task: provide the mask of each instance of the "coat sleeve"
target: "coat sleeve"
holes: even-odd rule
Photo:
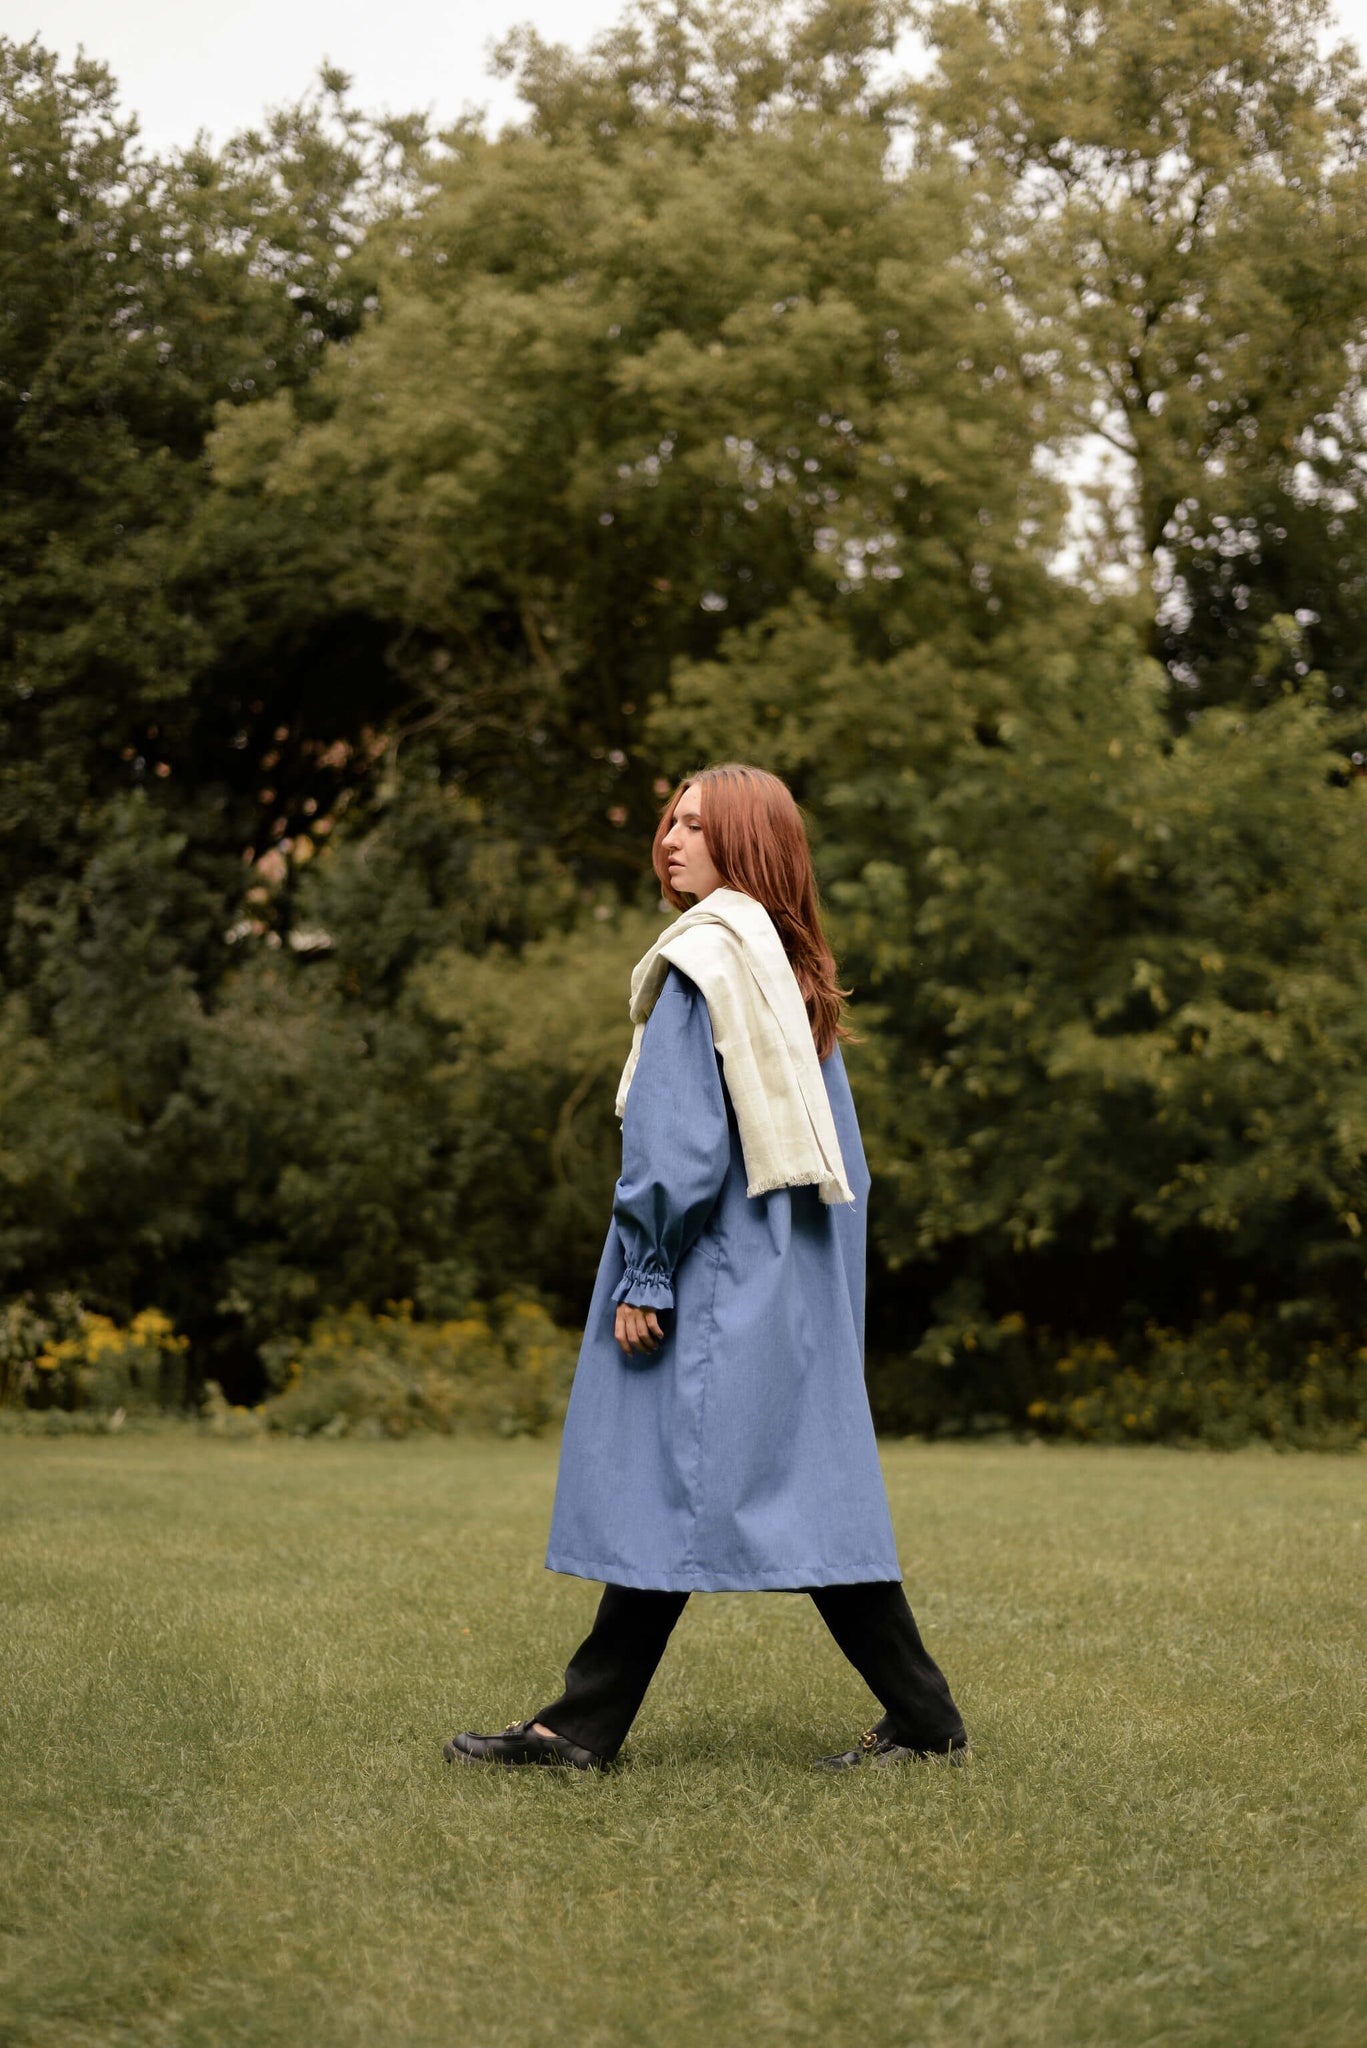
[[[679,1261],[698,1238],[725,1180],[730,1158],[730,1136],[724,1087],[705,999],[692,981],[672,965],[642,1035],[639,1057],[626,1098],[622,1130],[623,1164],[614,1199],[614,1218],[627,1267],[612,1299],[658,1310],[674,1307],[672,1280]]]

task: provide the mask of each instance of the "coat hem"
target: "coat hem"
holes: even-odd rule
[[[736,1572],[712,1571],[700,1566],[679,1570],[645,1571],[606,1561],[571,1558],[566,1552],[548,1553],[545,1569],[561,1574],[634,1589],[679,1592],[803,1591],[842,1584],[902,1582],[901,1565],[894,1559],[891,1571],[886,1560],[868,1560],[835,1565],[777,1567],[767,1572]]]

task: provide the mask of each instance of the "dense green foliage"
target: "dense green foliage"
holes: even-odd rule
[[[751,757],[787,776],[808,813],[832,935],[863,1039],[848,1054],[875,1180],[870,1338],[881,1413],[899,1425],[1083,1427],[1061,1360],[1164,1384],[1173,1359],[1217,1357],[1235,1315],[1235,1412],[1288,1441],[1317,1435],[1307,1353],[1334,1359],[1330,1441],[1361,1434],[1367,1307],[1367,860],[1362,829],[1362,313],[1367,297],[1367,88],[1351,55],[1317,56],[1315,6],[1188,0],[1156,17],[1136,0],[711,6],[646,5],[580,57],[524,33],[506,47],[529,113],[501,136],[362,119],[339,78],[216,156],[144,157],[101,70],[0,43],[0,998],[0,1292],[41,1315],[64,1293],[123,1323],[153,1303],[190,1337],[191,1381],[257,1401],[314,1324],[402,1300],[441,1326],[514,1296],[572,1323],[585,1304],[615,1170],[611,1088],[625,1045],[625,978],[659,918],[644,854],[662,786],[703,759]],[[1089,1429],[1207,1428],[1194,1364],[1171,1399],[1117,1397]],[[1074,543],[1059,462],[1098,434],[1123,462]],[[913,10],[938,60],[922,83],[899,82],[888,54]]]

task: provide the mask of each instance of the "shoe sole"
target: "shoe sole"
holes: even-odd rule
[[[944,1764],[951,1768],[960,1768],[964,1766],[968,1750],[961,1748],[945,1751],[909,1751],[898,1757],[886,1756],[870,1758],[868,1768],[890,1768],[906,1762],[928,1762]]]
[[[507,1769],[536,1768],[559,1768],[588,1773],[607,1769],[607,1765],[580,1765],[555,1753],[523,1758],[513,1758],[475,1755],[459,1747],[453,1739],[443,1743],[443,1758],[450,1763]]]
[[[866,1758],[855,1753],[848,1761],[844,1757],[822,1758],[813,1761],[812,1769],[834,1772],[861,1769],[886,1769],[917,1762],[943,1763],[952,1768],[962,1768],[970,1755],[967,1746],[943,1751],[922,1751],[904,1750],[898,1755],[871,1755]]]

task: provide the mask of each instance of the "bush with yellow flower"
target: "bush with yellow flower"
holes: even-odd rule
[[[141,1311],[126,1325],[86,1308],[70,1297],[56,1296],[41,1315],[30,1302],[10,1302],[0,1312],[0,1395],[6,1403],[43,1410],[131,1415],[183,1410],[186,1404],[188,1338],[176,1332],[170,1318],[153,1306]]]

